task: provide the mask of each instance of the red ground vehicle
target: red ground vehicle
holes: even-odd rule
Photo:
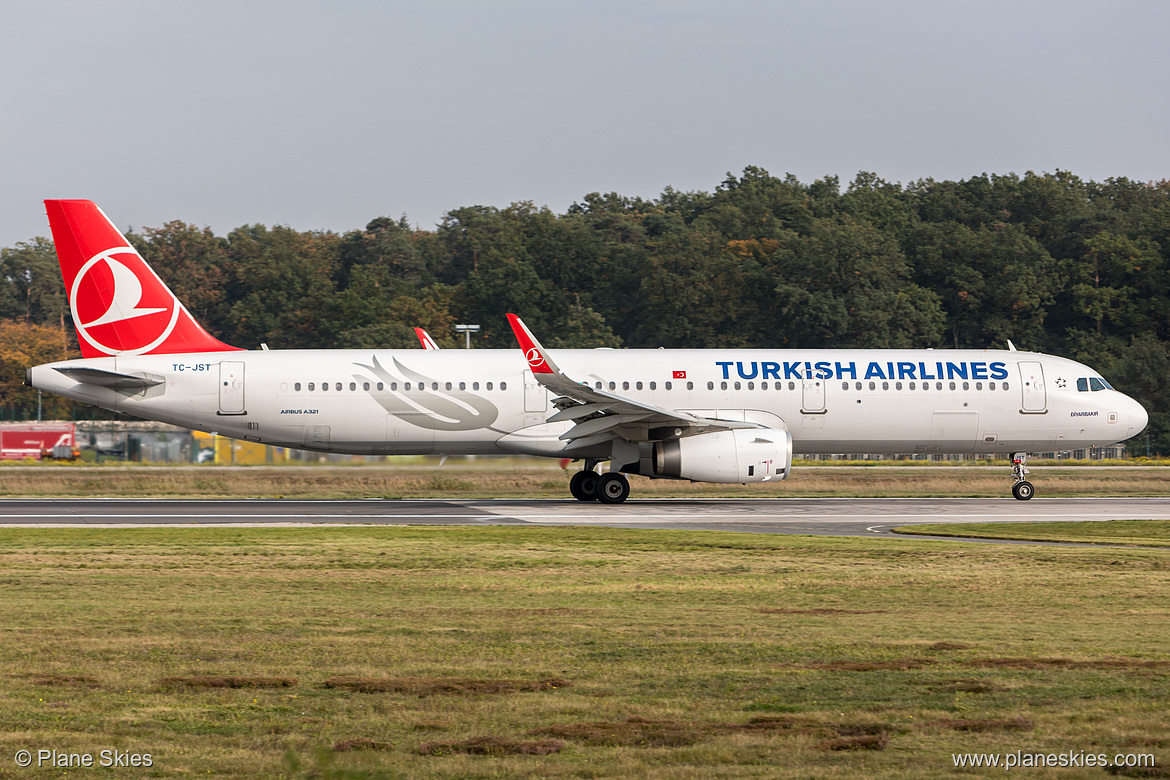
[[[76,441],[74,422],[29,423],[0,423],[0,459],[8,460],[17,459],[50,459],[73,460],[80,456]]]

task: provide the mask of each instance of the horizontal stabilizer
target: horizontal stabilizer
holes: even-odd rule
[[[165,379],[158,377],[126,374],[94,368],[80,367],[54,368],[58,372],[81,384],[88,384],[122,390],[136,390],[140,391],[163,383]]]

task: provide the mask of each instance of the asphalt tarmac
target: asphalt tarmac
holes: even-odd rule
[[[634,499],[616,506],[555,499],[433,500],[306,500],[284,499],[211,500],[122,499],[0,499],[0,527],[125,527],[193,525],[202,526],[278,526],[332,524],[417,525],[576,525],[654,529],[679,529],[815,535],[892,535],[890,528],[918,523],[1097,521],[1116,519],[1170,519],[1170,497],[1137,497],[1133,498],[1038,498],[1025,502],[1007,498],[914,498],[646,499]]]

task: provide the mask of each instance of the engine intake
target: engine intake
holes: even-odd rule
[[[654,467],[656,476],[678,478],[711,483],[739,483],[773,481],[785,479],[790,471],[792,456],[792,437],[788,431],[769,428],[733,429],[672,440],[656,442],[654,446]]]

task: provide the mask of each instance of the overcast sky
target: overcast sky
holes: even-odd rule
[[[898,182],[1062,169],[1092,180],[1123,176],[1143,181],[1170,178],[1169,3],[1120,1],[770,0],[392,2],[387,0],[184,0],[7,0],[0,21],[0,247],[49,233],[42,198],[93,198],[119,226],[152,227],[177,218],[224,233],[249,222],[341,231],[360,228],[376,216],[402,217],[430,229],[452,208],[530,200],[559,212],[594,190],[655,198],[666,188],[713,191],[728,173],[753,165],[808,181],[834,174],[846,184],[862,169]]]

